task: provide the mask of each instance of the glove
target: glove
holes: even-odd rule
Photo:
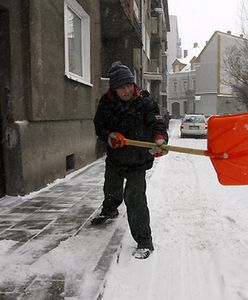
[[[120,134],[116,132],[113,132],[109,134],[108,139],[108,143],[111,148],[115,149],[121,147],[122,145],[121,139],[119,137]]]
[[[166,145],[167,143],[164,136],[162,135],[156,135],[154,139],[154,141],[156,144],[156,146],[150,149],[149,152],[155,157],[159,157],[167,154],[169,152],[165,149],[162,149],[161,147],[162,145]]]

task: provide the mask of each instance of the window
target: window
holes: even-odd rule
[[[90,82],[90,17],[78,3],[76,0],[65,0],[64,5],[64,12],[65,34],[65,73],[68,78],[81,82],[88,85],[93,86]]]
[[[193,90],[195,91],[196,89],[196,80],[194,79],[192,79]]]
[[[184,113],[188,112],[187,111],[187,101],[184,101],[183,104]]]
[[[133,6],[135,15],[138,21],[140,21],[140,11],[138,6],[136,2],[136,0],[133,0]]]
[[[74,153],[72,154],[71,154],[67,156],[66,157],[66,171],[69,171],[74,169],[75,167],[75,157]]]
[[[147,32],[146,33],[146,54],[148,59],[150,59],[150,38]]]
[[[177,92],[177,90],[178,82],[174,81],[173,83],[174,87],[174,94],[178,93]]]
[[[183,85],[184,91],[187,91],[188,89],[188,81],[183,81]]]

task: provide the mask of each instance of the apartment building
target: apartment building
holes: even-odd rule
[[[149,87],[162,106],[161,84],[164,76],[158,78],[151,77],[155,59],[157,59],[159,69],[155,67],[156,74],[162,74],[162,57],[166,44],[166,35],[169,25],[167,1],[135,0],[64,0],[56,1],[42,0],[0,0],[0,56],[1,60],[0,73],[0,196],[24,194],[39,189],[49,183],[95,160],[97,156],[93,118],[100,95],[108,89],[107,72],[112,62],[118,60],[129,66],[134,73],[138,84]],[[157,33],[152,32],[151,25],[156,20],[158,27]],[[154,44],[164,45],[164,49],[152,48]],[[163,33],[163,40],[156,36]],[[145,72],[149,75],[145,79]]]
[[[182,58],[182,51],[181,44],[181,40],[179,35],[178,26],[177,16],[171,15],[169,16],[170,24],[170,32],[168,32],[167,37],[168,42],[167,59],[167,71],[170,72],[171,72],[173,63],[176,59],[177,58]]]
[[[243,40],[243,36],[234,36],[229,32],[225,33],[216,31],[202,48],[195,44],[194,45],[193,51],[185,52],[186,56],[184,59],[176,59],[172,65],[172,71],[168,75],[168,109],[172,117],[178,118],[182,116],[186,113],[203,113],[207,116],[218,114],[221,115],[225,114],[240,113],[246,111],[246,108],[240,100],[236,98],[231,89],[227,84],[228,80],[228,75],[225,69],[224,63],[224,59],[226,55],[226,50],[234,45],[241,45]]]
[[[100,32],[98,22],[99,1],[81,1],[70,0],[60,1],[0,0],[0,9],[1,19],[0,30],[2,38],[0,48],[1,61],[0,72],[1,129],[2,139],[2,164],[0,172],[2,176],[2,194],[14,195],[27,193],[40,188],[56,178],[65,176],[69,172],[82,166],[95,159],[94,151],[95,143],[94,129],[92,122],[95,106],[95,100],[101,83],[96,74],[100,74],[100,59],[99,54],[101,45],[94,40],[100,40]],[[92,11],[92,4],[97,9]],[[92,31],[95,37],[93,40]]]
[[[236,36],[231,34],[231,32],[227,32],[227,33],[216,31],[211,37],[197,58],[198,67],[196,69],[196,89],[195,93],[197,101],[195,102],[196,106],[196,111],[205,113],[206,115],[221,114],[219,115],[234,113],[240,113],[246,111],[245,106],[236,98],[231,89],[226,83],[228,80],[228,75],[225,69],[224,60],[226,53],[226,49],[235,45],[237,46],[241,45],[244,40],[242,36]]]
[[[143,8],[143,21],[142,25],[143,47],[142,61],[143,79],[143,87],[149,91],[154,99],[157,101],[162,114],[165,112],[167,104],[167,33],[170,29],[168,10],[168,0],[157,0],[151,1],[149,0]]]
[[[183,58],[176,58],[172,64],[172,68],[167,77],[168,83],[168,99],[167,108],[170,115],[174,118],[179,118],[186,113],[191,113],[195,112],[195,102],[196,80],[196,70],[197,62],[196,60],[202,48],[198,43],[194,43],[193,48],[189,50],[184,50],[184,54]]]

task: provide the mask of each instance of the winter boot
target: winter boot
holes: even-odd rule
[[[91,220],[91,224],[94,225],[98,225],[102,224],[108,220],[108,219],[112,219],[116,218],[119,214],[118,210],[116,208],[115,210],[105,213],[106,212],[102,212],[97,216]]]
[[[137,259],[145,259],[149,257],[152,252],[152,250],[148,248],[137,248],[133,255],[135,255],[133,256]]]

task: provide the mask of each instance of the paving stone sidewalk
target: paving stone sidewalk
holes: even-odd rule
[[[69,277],[65,273],[47,274],[40,275],[31,273],[26,277],[24,282],[20,282],[4,277],[4,267],[0,266],[0,300],[58,300],[62,299],[71,300],[100,300],[104,286],[104,278],[114,260],[118,261],[121,244],[121,240],[127,228],[127,224],[124,203],[119,207],[120,214],[118,218],[104,225],[98,226],[91,226],[90,221],[95,214],[99,212],[103,198],[104,164],[104,157],[62,179],[58,180],[53,184],[39,191],[23,197],[5,197],[0,199],[0,245],[9,241],[14,244],[8,249],[8,255],[12,258],[21,258],[20,265],[32,266],[38,261],[59,248],[61,243],[70,242],[73,237],[82,241],[83,247],[79,249],[82,257],[82,250],[84,259],[79,273]],[[147,178],[153,173],[149,170]],[[15,261],[16,266],[20,263]]]
[[[100,207],[103,199],[103,193],[102,188],[104,177],[104,157],[66,178],[59,180],[54,184],[36,193],[31,194],[24,197],[5,197],[0,199],[0,243],[8,240],[16,242],[9,250],[9,254],[18,254],[25,253],[25,257],[29,259],[24,263],[30,265],[34,263],[40,258],[55,248],[63,241],[76,235],[84,238],[86,242],[93,242],[87,238],[92,235],[96,240],[98,235],[104,232],[103,228],[93,228],[90,224],[90,220]],[[56,274],[50,277],[42,278],[35,276],[28,276],[27,282],[20,285],[10,280],[6,281],[0,281],[0,300],[25,299],[55,299],[84,299],[83,293],[75,288],[75,282],[77,282],[77,287],[85,281],[83,277],[84,271],[84,266],[82,266],[82,277],[76,278],[70,282],[65,281],[65,274]],[[112,256],[115,253],[124,231],[123,226],[115,225],[123,219],[124,211],[122,207],[120,216],[117,221],[110,225],[105,233],[104,245],[98,245],[97,253],[91,252],[86,259],[95,260],[94,276],[99,285],[87,287],[93,291],[87,291],[87,295],[91,294],[93,299],[98,295],[101,283],[108,268],[111,262]]]

